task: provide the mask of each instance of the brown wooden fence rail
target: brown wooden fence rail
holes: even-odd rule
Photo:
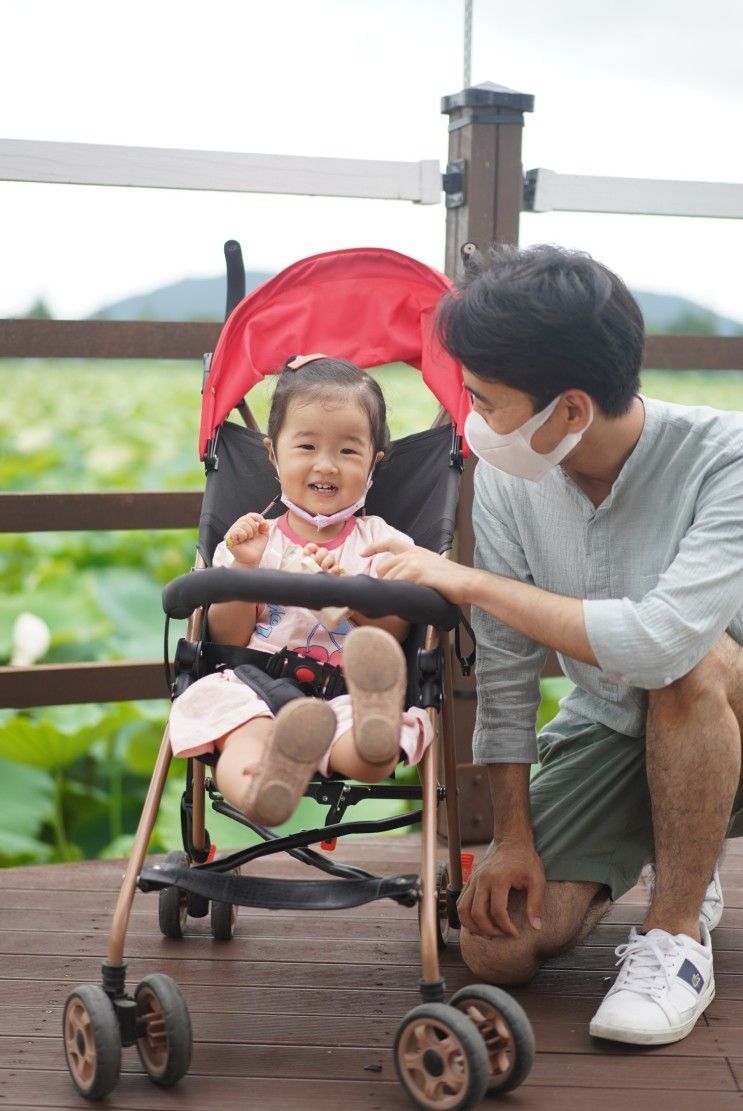
[[[222,326],[216,323],[182,322],[76,321],[21,319],[7,319],[0,328],[0,358],[66,358],[200,360],[204,352],[213,351]],[[644,364],[645,368],[684,370],[722,370],[743,369],[743,338],[706,335],[650,335],[647,340]]]

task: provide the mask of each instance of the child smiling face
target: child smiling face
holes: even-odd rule
[[[290,402],[279,434],[269,451],[279,471],[282,487],[289,499],[310,513],[330,515],[353,504],[364,494],[375,457],[369,418],[365,410],[346,393],[327,400],[304,400],[300,396]],[[327,539],[339,533],[343,526],[343,522],[328,528]],[[297,528],[297,521],[291,520],[292,525],[302,536],[307,528]],[[308,536],[317,538],[317,530],[310,526]]]

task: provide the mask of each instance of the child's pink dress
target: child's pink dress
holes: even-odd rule
[[[170,741],[175,755],[188,757],[214,751],[214,742],[253,718],[274,716],[266,703],[229,669],[206,676],[190,686],[173,704],[169,721]],[[351,621],[345,621],[337,628],[328,631],[310,610],[263,603],[258,606],[256,626],[247,647],[268,653],[275,653],[286,647],[325,662],[341,665],[344,637],[355,627]],[[376,578],[376,567],[384,555],[362,557],[360,553],[371,544],[390,538],[401,539],[412,544],[412,540],[379,517],[350,517],[339,536],[321,546],[334,552],[337,564],[351,575],[365,574]],[[414,706],[405,712],[401,729],[400,745],[408,764],[417,764],[433,738],[428,713]],[[280,567],[285,549],[292,544],[305,545],[308,541],[294,533],[285,515],[269,523],[269,538],[259,566],[274,570]],[[329,757],[333,746],[352,726],[351,696],[343,695],[328,701],[338,720],[334,738],[318,769],[321,774],[329,775]],[[230,566],[235,559],[222,541],[214,552],[213,567]]]

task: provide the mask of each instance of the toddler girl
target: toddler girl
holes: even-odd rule
[[[209,608],[210,639],[274,654],[284,648],[342,667],[348,694],[325,701],[305,696],[285,703],[275,715],[262,695],[231,669],[212,674],[193,683],[174,703],[168,724],[174,754],[188,757],[215,750],[219,754],[214,779],[226,800],[260,824],[275,826],[289,819],[314,773],[339,774],[368,783],[389,777],[403,752],[408,764],[419,762],[432,737],[428,715],[416,707],[402,713],[406,679],[401,643],[407,635],[409,624],[394,616],[373,620],[353,611],[329,628],[308,608],[226,601]],[[365,548],[391,537],[413,542],[378,517],[354,516],[364,503],[375,465],[382,459],[387,435],[385,402],[378,382],[347,361],[314,355],[295,358],[281,371],[272,400],[265,446],[279,478],[285,515],[269,522],[260,513],[248,513],[235,521],[214,553],[213,566],[280,569],[290,547],[297,546],[325,572],[375,575],[378,556],[364,556]]]

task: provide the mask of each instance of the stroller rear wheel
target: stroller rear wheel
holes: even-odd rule
[[[512,1090],[522,1084],[531,1069],[535,1055],[535,1039],[529,1019],[520,1004],[506,992],[493,986],[476,984],[461,989],[452,996],[450,1005],[465,1013],[477,1027],[483,1038],[489,1055],[491,1075],[487,1090],[489,1095],[502,1094]]]
[[[228,941],[232,939],[237,921],[238,911],[238,906],[232,903],[213,900],[211,904],[211,929],[213,937],[217,940]],[[240,875],[240,868],[238,867],[232,870],[235,875]]]
[[[414,1104],[425,1111],[468,1111],[478,1105],[487,1091],[490,1073],[490,1064],[487,1049],[480,1033],[468,1016],[453,1007],[438,1003],[429,1003],[417,1007],[404,1018],[398,1029],[394,1046],[395,1065],[401,1083]]]
[[[183,937],[189,911],[189,896],[176,886],[170,886],[159,890],[158,915],[160,931],[166,938],[179,939]],[[167,864],[185,868],[189,866],[189,860],[186,853],[178,851],[168,853],[165,859]]]
[[[436,928],[436,937],[437,947],[440,952],[446,950],[449,941],[450,927],[447,898],[447,890],[449,883],[449,874],[447,866],[440,862],[436,868],[436,897],[437,905]],[[419,928],[421,923],[422,903],[418,903],[418,912]]]
[[[174,1084],[186,1074],[190,1066],[192,1047],[192,1034],[190,1017],[186,1004],[176,983],[164,974],[156,973],[144,978],[139,984],[135,992],[138,1028],[142,1031],[137,1040],[138,1054],[151,1081],[165,1088]]]
[[[217,940],[227,941],[232,939],[237,919],[237,906],[233,904],[214,900],[211,904],[211,929],[213,937]]]
[[[121,1039],[118,1021],[111,1000],[101,987],[92,984],[80,986],[69,995],[65,1004],[63,1019],[64,1044],[68,1068],[74,1084],[83,1097],[93,1100],[102,1099],[113,1090],[119,1079],[121,1060]]]

